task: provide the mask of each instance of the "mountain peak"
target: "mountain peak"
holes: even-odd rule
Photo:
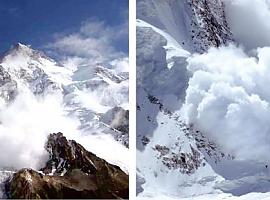
[[[10,56],[16,55],[20,55],[24,57],[30,57],[31,59],[35,59],[44,58],[52,62],[56,62],[54,60],[49,57],[43,52],[42,51],[31,48],[31,45],[29,45],[23,44],[18,42],[11,46],[9,50],[5,53],[4,52],[3,58],[5,58],[7,56],[12,55]]]
[[[10,50],[9,51],[9,52],[20,51],[25,51],[30,52],[28,51],[33,51],[33,48],[32,50],[30,45],[26,45],[18,42],[18,43],[15,44],[11,46]]]
[[[30,45],[26,45],[19,42],[14,45],[13,46],[17,48],[29,48],[32,46]]]
[[[33,48],[32,50],[30,45],[26,45],[21,43],[17,43],[13,45],[12,45],[8,51],[3,55],[5,56],[11,54],[15,54],[22,53],[26,55],[32,55],[34,51]]]

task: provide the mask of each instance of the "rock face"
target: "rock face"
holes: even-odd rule
[[[119,167],[111,164],[84,149],[81,145],[72,140],[67,140],[62,133],[57,133],[49,135],[46,147],[47,150],[50,154],[50,158],[45,167],[41,169],[41,172],[37,172],[31,169],[23,169],[15,173],[8,185],[10,198],[48,198],[52,199],[59,198],[86,198],[91,199],[100,198],[115,199],[128,198],[129,187],[128,186],[128,175],[123,172]]]
[[[217,47],[233,41],[233,36],[227,23],[224,8],[224,4],[222,0],[181,0],[183,1],[175,0],[138,0],[137,5],[137,18],[149,23],[159,29],[163,30],[175,39],[182,47],[190,52],[194,52],[203,53],[211,47]]]
[[[218,47],[222,45],[228,44],[228,43],[233,41],[233,37],[228,25],[225,14],[224,3],[220,0],[188,0],[187,2],[189,9],[190,7],[191,16],[195,16],[190,20],[191,34],[192,40],[194,45],[197,46],[197,50],[202,53],[206,51],[211,47]]]

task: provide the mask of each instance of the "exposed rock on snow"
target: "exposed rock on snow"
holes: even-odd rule
[[[228,43],[233,41],[233,37],[228,25],[225,14],[224,3],[220,0],[203,0],[205,1],[197,0],[188,0],[187,3],[189,5],[192,18],[190,26],[191,28],[191,35],[194,46],[196,46],[199,52],[204,52],[211,47],[218,47],[222,45],[228,44]]]
[[[268,199],[270,189],[269,176],[264,163],[256,160],[240,160],[232,151],[228,152],[223,144],[209,137],[208,133],[200,130],[187,120],[186,113],[181,109],[186,97],[186,90],[190,84],[189,81],[193,74],[187,68],[189,57],[195,53],[203,54],[211,48],[224,46],[235,42],[227,20],[223,0],[185,0],[181,1],[175,0],[138,0],[137,5],[137,115],[137,189],[139,199],[239,199],[256,199]],[[195,84],[193,89],[204,87],[201,77],[197,76],[201,85]],[[196,103],[196,98],[190,97]],[[204,94],[198,92],[198,96]],[[198,105],[195,109],[201,109]]]
[[[198,0],[186,0],[182,1],[172,0],[139,0],[137,6],[137,18],[147,22],[157,28],[165,31],[181,45],[186,50],[193,52],[203,52],[213,46],[218,46],[233,41],[233,38],[227,23],[224,10],[224,3],[220,0],[206,0],[202,1]]]
[[[77,66],[77,70],[72,70],[63,66],[52,59],[46,56],[43,52],[33,49],[29,46],[18,43],[15,45],[0,58],[0,100],[1,104],[9,104],[16,98],[19,93],[30,91],[36,98],[45,97],[49,94],[60,94],[59,98],[63,98],[63,103],[67,112],[71,115],[75,115],[80,119],[81,123],[80,129],[84,131],[92,130],[98,126],[102,129],[104,123],[94,122],[95,116],[99,118],[102,114],[115,107],[125,107],[127,110],[128,94],[128,72],[118,72],[109,65],[110,69],[102,65],[94,66]],[[123,135],[128,139],[128,132],[125,130],[118,130]]]
[[[10,80],[9,83],[14,82],[19,87],[27,87],[35,94],[41,95],[41,94],[45,95],[45,93],[50,92],[57,90],[61,91],[61,84],[67,84],[71,82],[69,76],[71,72],[65,68],[61,66],[59,66],[56,62],[49,58],[43,53],[39,51],[31,49],[31,48],[25,45],[19,43],[15,45],[2,57],[1,62],[2,70],[5,70],[1,73],[6,73]],[[17,87],[10,87],[9,91],[14,93],[16,91]]]
[[[86,186],[73,183],[82,180],[90,179],[91,184],[97,184],[89,189],[87,195],[93,194],[93,197],[116,198],[123,198],[128,196],[128,175],[121,170],[118,166],[128,171],[127,159],[128,151],[128,130],[128,73],[113,64],[101,63],[93,66],[90,64],[68,68],[48,57],[40,51],[33,49],[29,46],[19,43],[15,45],[0,58],[0,110],[5,111],[0,114],[0,137],[2,142],[7,144],[1,145],[0,150],[7,152],[8,156],[0,154],[0,197],[5,198],[8,194],[5,189],[6,181],[15,173],[22,184],[27,183],[16,191],[17,183],[12,182],[13,186],[11,195],[29,197],[37,197],[39,194],[41,198],[51,197],[61,198],[69,191],[73,192],[81,197],[87,198],[83,192]],[[103,114],[116,107],[124,110],[107,118],[111,123],[105,126],[100,119]],[[49,132],[65,132],[69,139],[75,139],[84,145],[83,147],[73,140],[68,140],[60,134],[50,135],[46,148],[50,154],[45,154],[44,145]],[[50,155],[50,159],[45,167],[40,172],[29,169],[17,171],[23,167],[31,167],[37,171],[46,161],[48,155]],[[52,187],[49,192],[39,190],[43,187]],[[24,186],[32,191],[23,193]],[[114,118],[119,118],[119,123],[114,122]],[[29,189],[29,182],[34,182]],[[113,156],[111,149],[116,150]],[[87,152],[84,147],[94,153]],[[76,191],[81,186],[80,192]],[[58,191],[63,187],[63,191]],[[102,149],[103,144],[106,148]],[[51,181],[46,182],[47,178]]]

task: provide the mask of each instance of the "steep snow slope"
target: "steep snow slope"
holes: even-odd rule
[[[225,18],[224,5],[221,0],[216,0],[212,1],[208,0],[204,1],[196,0],[185,0],[181,1],[175,0],[160,0],[156,1],[150,0],[138,0],[137,5],[137,17],[142,20],[145,21],[158,28],[165,31],[187,50],[193,52],[202,52],[213,46],[217,47],[222,44],[232,41],[232,36]]]
[[[96,66],[77,66],[77,68],[71,69],[61,65],[49,58],[44,53],[32,49],[28,46],[21,44],[16,44],[0,58],[0,139],[1,143],[0,147],[0,151],[6,154],[0,154],[0,168],[1,174],[0,178],[2,183],[8,176],[6,170],[15,171],[23,167],[31,167],[37,170],[41,168],[48,157],[44,147],[48,134],[56,132],[63,132],[68,139],[73,139],[80,143],[89,151],[113,164],[120,166],[124,171],[128,172],[128,164],[129,160],[128,151],[128,118],[122,116],[115,108],[122,108],[124,112],[128,112],[128,81],[128,72],[113,65],[103,64]],[[109,120],[101,121],[104,116]],[[115,111],[115,115],[110,113]]]
[[[190,85],[189,80],[195,73],[188,68],[191,58],[198,53],[204,53],[210,48],[229,44],[235,42],[225,17],[224,3],[220,0],[210,1],[182,0],[184,1],[168,0],[164,1],[138,0],[137,5],[137,128],[137,191],[139,199],[265,199],[270,198],[269,170],[266,162],[252,159],[244,159],[236,156],[234,152],[230,151],[221,144],[217,142],[207,133],[197,128],[187,117],[182,105],[186,100],[186,90]],[[197,75],[197,85],[193,85],[195,89],[206,86]],[[204,69],[205,63],[199,62],[197,72]],[[191,100],[196,105],[196,97]],[[213,131],[219,132],[219,129]]]

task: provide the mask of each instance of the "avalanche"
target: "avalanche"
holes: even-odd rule
[[[107,116],[108,111],[117,107],[122,106],[127,110],[128,96],[128,72],[120,70],[118,64],[121,60],[112,62],[109,66],[106,63],[95,66],[78,66],[75,68],[70,68],[59,64],[39,51],[31,49],[31,47],[19,43],[15,45],[0,58],[0,79],[1,83],[0,90],[0,145],[0,151],[5,153],[0,154],[0,187],[2,188],[3,182],[15,171],[25,167],[32,168],[36,170],[40,169],[48,159],[48,155],[45,150],[44,145],[50,133],[63,132],[68,139],[73,139],[98,156],[113,164],[120,166],[124,171],[128,172],[128,164],[129,162],[128,149],[125,145],[128,140],[128,132],[119,131],[111,127],[111,125],[101,121],[101,116]],[[109,114],[112,122],[117,113]],[[120,118],[123,120],[118,124],[127,123],[125,118]]]
[[[251,1],[233,0],[223,1],[219,0],[209,1],[185,0],[181,1],[169,0],[164,1],[141,0],[137,2],[137,154],[137,194],[139,199],[270,199],[269,155],[269,92],[266,87],[269,83],[269,51],[267,35],[269,31],[269,25],[266,20],[270,14],[268,1],[257,1],[256,5]]]

